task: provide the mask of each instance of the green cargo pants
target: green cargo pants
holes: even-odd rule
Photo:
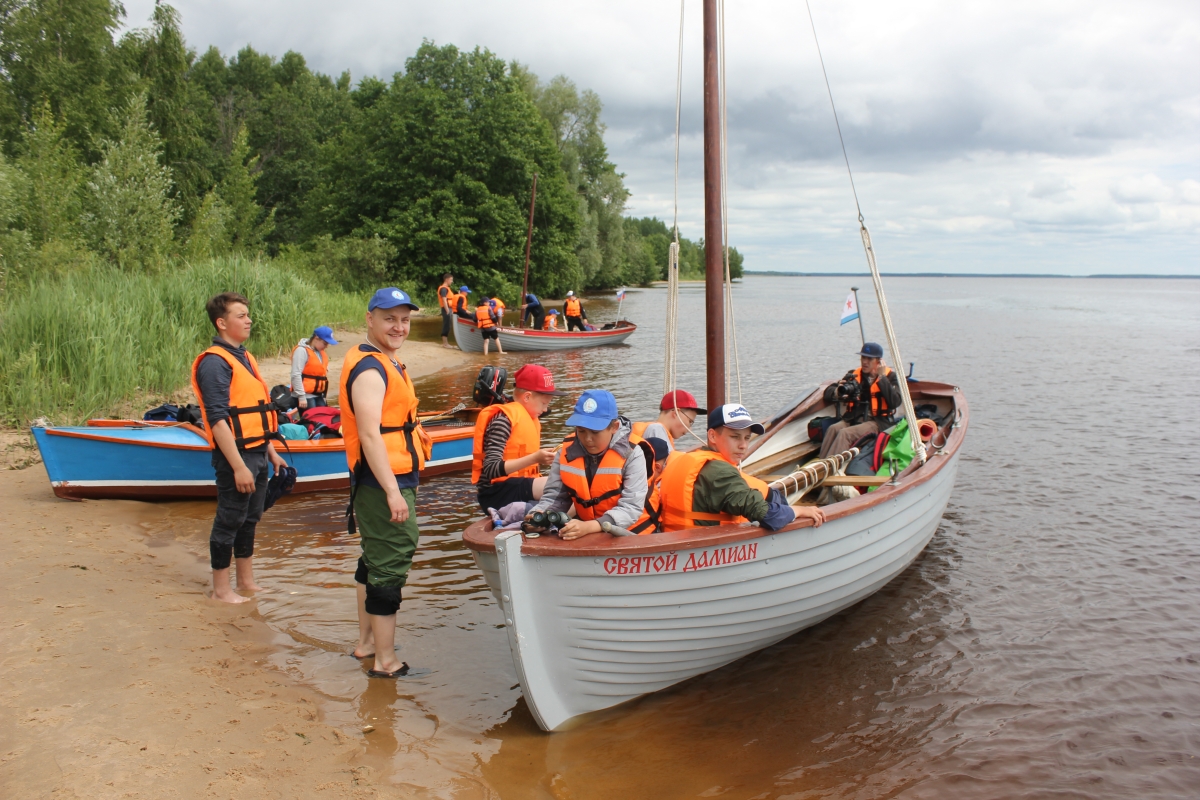
[[[409,507],[409,516],[404,523],[393,523],[385,492],[379,488],[360,485],[357,489],[354,502],[354,511],[360,536],[364,562],[368,571],[368,584],[377,587],[404,587],[418,543],[419,531],[416,521],[416,493],[414,489],[402,489],[401,493]]]

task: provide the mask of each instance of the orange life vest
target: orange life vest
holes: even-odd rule
[[[661,499],[660,495],[662,475],[655,481],[652,477],[641,517],[628,529],[637,534],[651,534],[659,531],[661,520]],[[678,451],[672,451],[667,458],[668,465],[680,455]],[[654,470],[648,464],[648,474],[652,476]]]
[[[452,313],[458,314],[460,313],[467,314],[468,313],[466,306],[468,295],[464,293],[458,293],[450,295],[453,299],[453,304],[451,309]]]
[[[318,395],[326,395],[328,388],[328,354],[324,351],[318,351],[310,346],[298,345],[296,349],[304,348],[307,352],[307,362],[302,372],[303,391],[307,394]]]
[[[506,311],[506,306],[502,300],[498,298],[493,298],[495,305],[494,309],[497,316],[500,320],[503,320],[503,316]]]
[[[870,386],[870,417],[890,417],[895,410],[888,404],[886,399],[879,390],[878,381],[873,381]],[[883,374],[879,376],[879,381],[886,380],[892,372],[892,368],[884,366]],[[854,369],[855,378],[861,386],[863,382],[862,368]],[[847,414],[852,415],[857,407],[857,401],[852,401],[847,404]]]
[[[439,293],[440,301],[443,312],[449,314],[453,314],[457,304],[458,295],[451,287],[439,287]],[[441,294],[442,289],[446,289],[446,295],[442,299]]]
[[[693,510],[693,496],[694,486],[700,472],[707,463],[714,460],[724,460],[720,454],[714,451],[702,449],[680,454],[669,461],[660,481],[659,493],[661,498],[660,520],[663,530],[676,530],[696,526],[697,521],[712,521],[724,524],[744,523],[749,521],[744,517],[723,512],[715,513],[697,512]],[[769,495],[769,487],[765,482],[743,473],[742,477],[750,487],[762,493],[764,499]]]
[[[475,313],[476,323],[481,330],[488,329],[494,327],[495,323],[492,318],[490,309],[487,304],[477,306]]]
[[[566,299],[565,304],[565,315],[577,317],[581,316],[581,303],[577,297],[571,297]]]
[[[255,359],[247,350],[246,355],[252,369],[247,369],[245,365],[224,347],[213,345],[198,356],[193,363],[191,375],[193,389],[199,401],[204,422],[204,433],[210,447],[215,447],[212,430],[197,377],[197,370],[202,359],[209,355],[215,355],[222,358],[231,366],[232,372],[229,394],[229,422],[238,448],[243,450],[257,447],[278,436],[278,423],[276,410],[271,400],[269,390],[262,379]]]
[[[632,430],[635,435],[644,438],[646,428],[658,421],[653,422],[637,422],[632,424]],[[667,437],[668,442],[673,445],[674,441],[674,437],[670,434],[665,425],[662,426]]]
[[[487,427],[498,414],[503,413],[509,418],[511,425],[511,432],[502,458],[506,461],[522,458],[540,449],[541,422],[536,419],[517,401],[505,404],[488,406],[479,413],[475,423],[471,483],[478,484],[480,480],[484,458],[484,441]],[[525,477],[536,478],[541,475],[537,463],[516,472],[492,479],[493,484],[499,483],[513,477]]]
[[[576,440],[573,435],[566,438],[559,454],[560,478],[564,488],[573,500],[577,518],[587,521],[598,519],[618,504],[623,485],[623,469],[626,459],[610,447],[604,454],[590,484],[587,480],[584,455],[568,461],[568,450]],[[635,446],[642,442],[639,437],[630,435],[630,443]]]
[[[388,455],[390,467],[394,475],[401,475],[420,470],[429,456],[431,442],[419,425],[417,414],[418,400],[411,380],[401,364],[400,369],[382,353],[367,345],[359,345],[348,352],[343,363],[340,385],[342,430],[348,465],[353,474],[360,469],[370,469],[363,458],[357,424],[348,383],[356,365],[365,358],[374,358],[382,365],[387,376],[386,390],[381,411],[380,430]],[[414,430],[418,433],[421,440],[419,444],[414,441]]]

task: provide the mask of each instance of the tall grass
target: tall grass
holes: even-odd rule
[[[213,259],[154,274],[135,274],[107,268],[73,272],[19,288],[10,286],[0,316],[0,417],[7,425],[21,425],[43,415],[61,424],[104,413],[128,398],[150,394],[168,394],[187,384],[193,358],[210,343],[213,331],[203,306],[209,297],[223,291],[239,291],[250,300],[254,329],[248,346],[257,356],[276,355],[318,324],[359,325],[366,307],[366,296],[320,288],[280,266],[235,256]]]

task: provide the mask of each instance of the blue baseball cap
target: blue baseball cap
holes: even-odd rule
[[[328,326],[317,326],[313,332],[313,336],[321,339],[330,345],[337,345],[338,341],[334,338],[332,329]]]
[[[470,294],[471,290],[465,285],[463,285],[459,287],[459,292],[461,293]]]
[[[414,303],[406,292],[394,287],[379,289],[372,297],[367,310],[372,311],[378,308],[388,309],[400,306],[407,306],[413,310],[419,310],[419,306]]]
[[[713,410],[708,416],[708,429],[712,430],[721,427],[726,427],[737,430],[750,429],[753,433],[761,435],[766,431],[762,424],[753,422],[752,417],[742,404],[725,404]]]
[[[883,358],[883,349],[878,343],[868,342],[863,344],[863,348],[857,355],[873,358]]]
[[[551,309],[549,312],[550,315],[558,315],[559,313],[560,312],[556,309]]]
[[[611,392],[604,390],[587,390],[580,397],[575,405],[573,414],[566,422],[567,427],[582,427],[589,430],[598,431],[607,428],[618,416],[617,404],[614,396]]]

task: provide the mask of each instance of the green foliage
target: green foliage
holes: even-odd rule
[[[669,253],[669,245],[674,239],[671,229],[662,221],[654,217],[646,218],[626,218],[625,223],[627,237],[638,237],[651,256],[653,262],[656,266],[652,280],[665,280]],[[680,278],[686,280],[702,280],[705,275],[705,256],[703,239],[698,243],[680,236]],[[734,246],[730,251],[730,274],[735,279],[743,277],[743,257]]]
[[[146,119],[144,95],[137,95],[127,105],[124,124],[119,141],[104,141],[101,146],[102,160],[95,167],[87,185],[88,197],[84,223],[94,249],[122,268],[155,270],[161,266],[173,246],[173,227],[179,212],[170,194],[172,186],[170,171],[159,162],[161,139]]]
[[[256,201],[256,186],[259,176],[257,169],[260,159],[250,155],[247,132],[243,129],[235,135],[226,172],[216,190],[217,194],[228,212],[225,228],[229,243],[233,248],[247,251],[257,251],[274,228],[275,223],[274,210],[266,214]]]
[[[41,284],[38,291],[8,295],[4,307],[0,333],[7,345],[0,350],[0,414],[5,422],[16,425],[45,414],[61,425],[104,412],[122,400],[139,393],[169,393],[186,384],[193,359],[210,341],[213,330],[204,311],[205,300],[221,291],[238,291],[250,298],[255,330],[248,346],[258,356],[276,355],[289,347],[318,320],[335,326],[360,323],[367,298],[319,288],[290,271],[264,262],[233,257],[192,264],[169,273],[152,275],[102,267],[91,272],[73,271]]]
[[[25,132],[23,151],[18,160],[20,181],[17,222],[27,233],[32,244],[40,246],[48,242],[73,240],[77,235],[85,171],[72,144],[66,136],[65,126],[55,119],[47,101],[37,113],[33,124]]]
[[[301,270],[317,285],[339,287],[344,291],[369,293],[388,284],[390,264],[397,254],[396,248],[388,241],[378,236],[366,237],[347,237],[336,240],[327,234],[317,237],[304,248],[288,245],[281,254],[280,261]],[[415,285],[402,283],[401,287],[414,297],[417,293]]]

